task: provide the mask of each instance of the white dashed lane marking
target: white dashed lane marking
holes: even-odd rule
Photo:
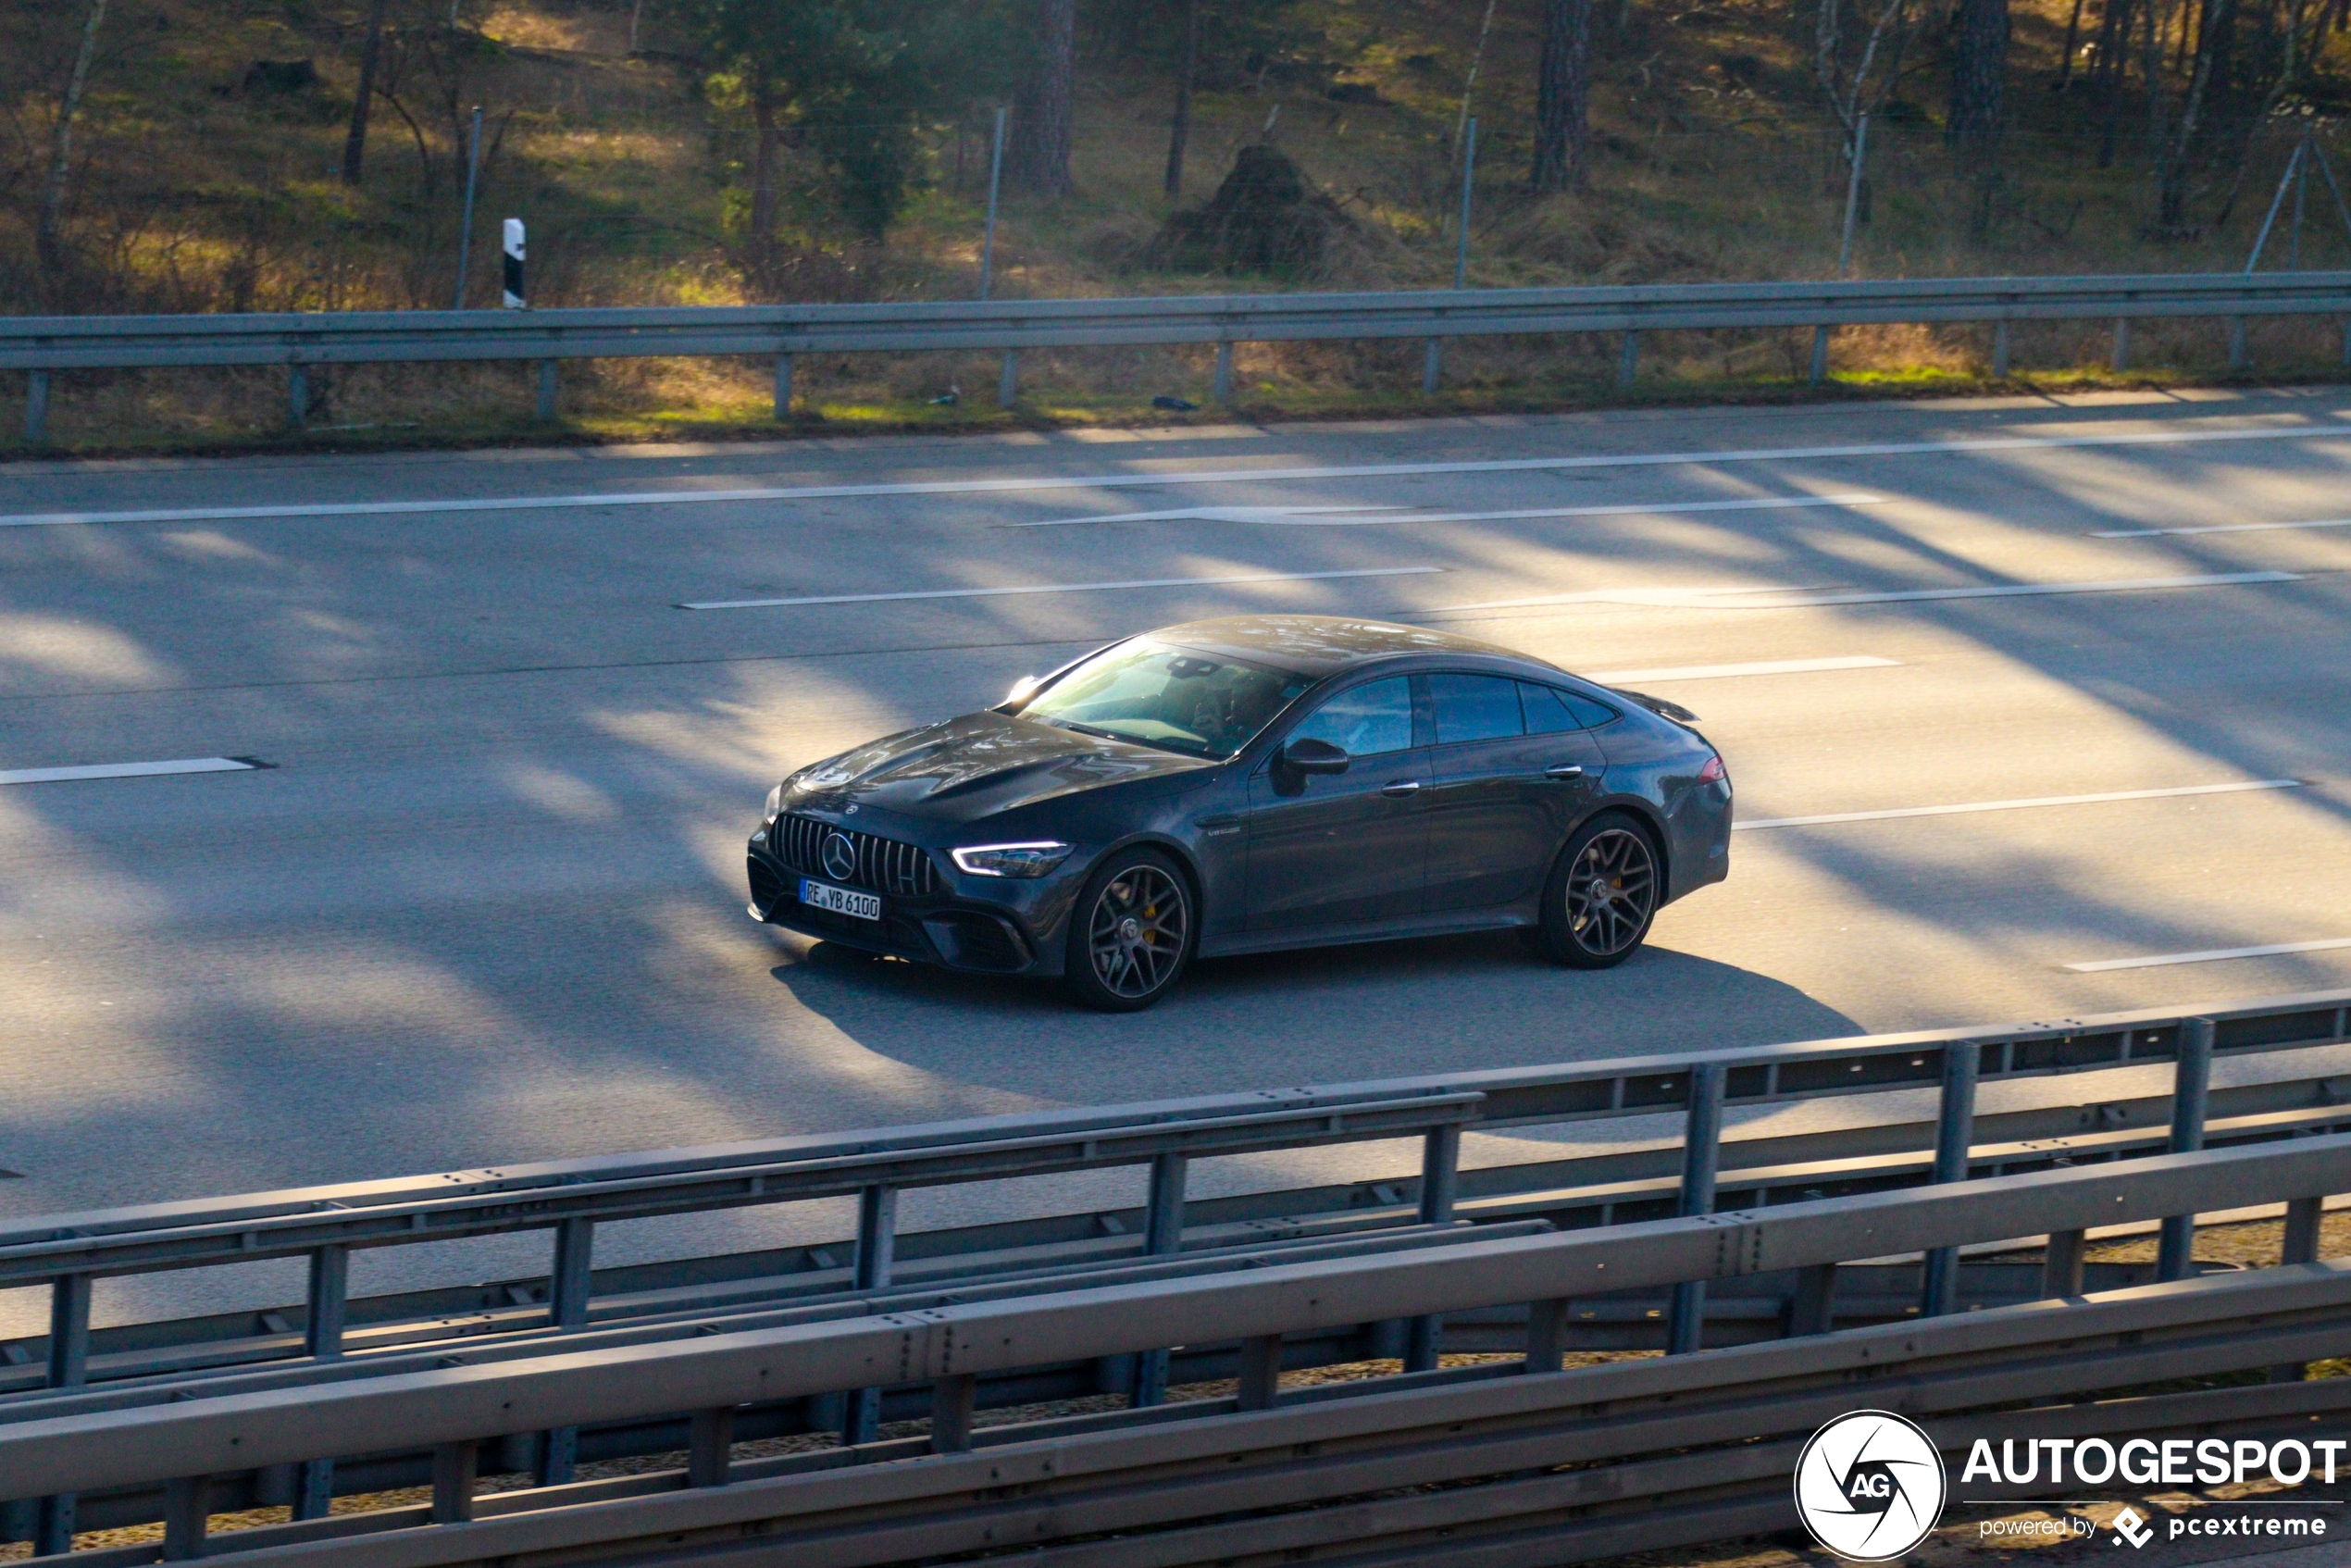
[[[1865,811],[1736,822],[1734,829],[1750,831],[1849,823],[2229,793],[2286,790],[2305,787],[2306,780],[2273,779],[2192,786]]]
[[[1652,684],[1757,676],[1889,667],[1898,667],[1899,661],[1872,656],[1848,656],[1700,666],[1660,667],[1585,673],[1584,678],[1606,685]]]
[[[2351,937],[2304,941],[2076,963],[2061,965],[2065,970],[2079,973],[2092,973],[2293,954],[2351,948]]]
[[[1401,567],[1159,579],[1067,584],[1042,584],[683,603],[678,608],[700,611],[903,601],[955,599],[1159,589],[1165,588],[1393,577],[1438,573],[1444,569],[1433,566]]]
[[[0,786],[253,770],[263,765],[251,760],[218,756],[190,759],[0,770]]]

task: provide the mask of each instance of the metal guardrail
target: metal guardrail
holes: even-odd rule
[[[266,1561],[319,1568],[415,1568],[522,1558],[548,1564],[624,1554],[877,1565],[1022,1545],[1057,1565],[1134,1561],[1187,1564],[1296,1543],[1420,1549],[1414,1561],[1471,1562],[1528,1525],[1575,1526],[1556,1562],[1623,1550],[1628,1528],[1651,1546],[1785,1525],[1785,1487],[1795,1440],[1823,1418],[1864,1404],[1934,1418],[2061,1398],[2077,1402],[1996,1419],[2010,1436],[2213,1430],[2351,1406],[2351,1379],[2302,1383],[2302,1363],[2351,1350],[2351,1263],[2314,1264],[2319,1204],[2351,1177],[2351,1136],[2334,1136],[1614,1227],[1492,1239],[629,1347],[39,1421],[0,1429],[0,1475],[15,1493],[163,1486],[165,1542],[78,1556],[89,1568],[274,1549]],[[1781,1342],[1684,1358],[1559,1371],[1567,1302],[1635,1286],[1681,1290],[1792,1270],[1812,1305]],[[1233,1346],[1239,1390],[1232,1399],[973,1431],[970,1396],[976,1376],[1077,1357],[1144,1353],[1169,1344]],[[2008,1240],[2051,1232],[2042,1302],[1879,1329],[1834,1330],[1835,1276],[1852,1260]],[[2282,1201],[2290,1205],[2283,1267],[2082,1299],[2079,1240],[2090,1227]],[[1464,1313],[1524,1302],[1523,1361],[1283,1391],[1285,1338],[1391,1316]],[[431,1452],[434,1496],[429,1507],[342,1515],[205,1538],[214,1480],[352,1450]],[[476,1500],[479,1446],[511,1433],[662,1417],[678,1423],[685,1470]],[[729,1450],[738,1412],[874,1383],[930,1386],[927,1437],[736,1463]],[[2079,1403],[2080,1396],[2272,1368],[2272,1383]],[[1937,1441],[1963,1445],[1972,1426],[1939,1421]]]
[[[698,1313],[768,1311],[912,1289],[952,1290],[1130,1260],[1287,1241],[1333,1240],[1398,1225],[1541,1220],[1562,1226],[1617,1223],[1713,1207],[1715,1195],[1751,1205],[2172,1149],[2180,1096],[2164,1092],[1976,1114],[1977,1087],[2145,1064],[2187,1071],[2200,1142],[2281,1138],[2351,1125],[2351,1076],[2330,1053],[2284,1057],[2253,1082],[2210,1089],[2208,1050],[2181,1051],[2184,1021],[2176,1010],[2145,1010],[2007,1029],[1929,1031],[1659,1058],[1446,1075],[559,1162],[19,1220],[0,1224],[0,1287],[50,1286],[52,1334],[0,1351],[0,1391],[72,1388],[98,1380],[204,1375],[265,1363],[403,1357],[504,1336],[669,1323]],[[862,1199],[855,1241],[591,1272],[594,1228],[602,1222],[852,1194]],[[301,1256],[311,1265],[305,1305],[194,1325],[91,1334],[87,1316],[93,1278]],[[1142,1207],[899,1236],[894,1194],[905,1186],[1058,1174],[1149,1163],[1151,1189]],[[530,1230],[554,1233],[549,1275],[463,1292],[423,1292],[355,1309],[345,1295],[349,1251]],[[1413,1136],[1423,1139],[1421,1177],[1186,1201],[1188,1162],[1200,1158]],[[1460,1132],[1662,1114],[1702,1131],[1682,1148],[1661,1146],[1462,1171]],[[2271,998],[2210,1013],[2210,1048],[2224,1060],[2351,1039],[2351,991]],[[1726,1140],[1702,1134],[1729,1110],[1907,1089],[1933,1091],[1934,1120],[1915,1109],[1833,1133]]]
[[[1419,339],[1590,331],[1625,333],[1620,377],[1629,382],[1643,330],[1813,327],[1813,380],[1825,379],[1830,328],[1872,323],[1998,323],[1994,373],[2006,375],[2008,322],[2108,318],[2117,323],[2116,368],[2127,358],[2129,320],[2195,317],[2230,318],[2232,364],[2244,364],[2244,317],[2351,313],[2351,272],[2021,277],[1005,301],[514,311],[433,311],[148,317],[0,317],[0,368],[31,372],[26,440],[40,441],[51,373],[87,368],[287,366],[293,374],[292,420],[302,421],[304,367],[399,362],[523,360],[541,363],[541,417],[553,417],[553,365],[567,357],[758,355],[777,360],[777,415],[789,412],[791,358],[803,353],[1002,351],[1007,356],[1001,395],[1009,404],[1015,386],[1013,356],[1024,349],[1156,344],[1218,344],[1215,396],[1230,396],[1232,344],[1250,342]]]

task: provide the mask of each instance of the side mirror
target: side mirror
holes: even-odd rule
[[[1330,742],[1312,738],[1290,740],[1277,753],[1279,760],[1289,769],[1300,775],[1336,775],[1347,772],[1352,759],[1344,750]]]

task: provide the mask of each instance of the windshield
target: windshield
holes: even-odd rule
[[[1027,702],[1021,715],[1064,727],[1098,732],[1189,755],[1222,759],[1236,753],[1311,683],[1305,678],[1143,639],[1117,645],[1075,668]]]

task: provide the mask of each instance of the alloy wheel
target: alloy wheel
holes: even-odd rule
[[[1654,853],[1643,835],[1629,828],[1611,828],[1594,836],[1584,847],[1570,870],[1566,887],[1567,927],[1577,947],[1596,957],[1611,956],[1629,949],[1644,933],[1656,903],[1656,872]]]
[[[1129,867],[1101,888],[1088,917],[1088,951],[1095,977],[1106,990],[1124,998],[1148,997],[1171,978],[1185,954],[1188,935],[1188,908],[1184,890],[1176,878],[1156,865],[1141,864]]]

